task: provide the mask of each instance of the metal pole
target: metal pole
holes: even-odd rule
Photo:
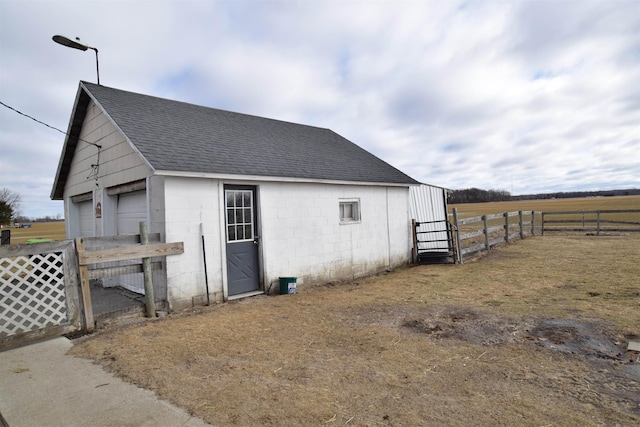
[[[205,240],[203,228],[203,224],[201,223],[200,222],[201,239],[202,243],[203,257],[204,266],[205,282],[206,290],[207,306],[210,306],[210,296],[208,280],[207,266],[206,255],[205,244]]]
[[[89,48],[95,51],[96,59],[97,80],[97,84],[100,85],[99,67],[98,54],[98,49],[96,48],[91,47]]]

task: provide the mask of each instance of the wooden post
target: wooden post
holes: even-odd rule
[[[597,213],[597,236],[601,235],[600,234],[600,210],[598,210]]]
[[[545,218],[545,212],[542,212],[542,214],[541,235],[544,236],[544,232]]]
[[[505,232],[505,236],[504,240],[508,243],[509,241],[509,217],[508,212],[505,212],[503,215],[505,219],[505,226],[504,224]]]
[[[155,308],[155,300],[152,279],[151,260],[148,256],[142,259],[144,280],[145,300],[146,311],[147,317],[156,317]],[[139,224],[141,245],[148,245],[149,243],[146,222],[142,220]]]
[[[90,292],[89,278],[88,273],[88,268],[86,264],[79,264],[80,287],[81,291],[85,329],[88,332],[92,332],[95,328]],[[76,251],[78,259],[80,259],[80,253],[85,252],[83,238],[76,238],[75,243]]]
[[[454,208],[453,211],[454,222],[456,237],[456,245],[459,256],[459,263],[461,264],[463,263],[462,254],[462,250],[460,244],[459,228],[458,219],[457,208]]]
[[[534,236],[535,236],[535,212],[533,209],[531,212],[531,235]]]
[[[518,212],[519,216],[519,220],[520,236],[521,239],[524,239],[524,233],[523,216],[523,212],[521,211]]]
[[[488,251],[489,251],[490,247],[489,241],[488,226],[488,221],[486,215],[483,215],[482,218],[484,226],[484,230],[485,250]]]
[[[412,257],[412,264],[416,264],[418,259],[417,237],[417,227],[416,220],[412,219],[411,223],[412,233],[413,244]]]

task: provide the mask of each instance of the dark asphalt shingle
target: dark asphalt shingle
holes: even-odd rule
[[[94,98],[156,171],[187,172],[291,178],[319,180],[397,184],[419,184],[415,180],[331,130],[232,112],[115,89],[81,81],[77,104],[72,117],[75,129],[84,117],[88,100],[84,91]],[[77,136],[68,138],[58,172],[52,195],[54,199],[61,197],[70,158],[77,142]]]
[[[244,175],[401,184],[418,184],[415,180],[331,130],[237,113],[129,92],[83,82],[84,86],[128,137],[147,160],[157,170]]]

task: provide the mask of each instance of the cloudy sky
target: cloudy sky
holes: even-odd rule
[[[76,38],[99,49],[100,82],[106,86],[233,111],[330,128],[420,181],[453,189],[473,187],[506,190],[514,194],[560,191],[640,188],[640,4],[639,0],[565,1],[367,1],[363,0],[211,1],[128,0],[124,1],[0,0],[0,101],[47,124],[66,131],[79,81],[96,82],[95,53],[65,48],[50,40],[55,33]],[[0,105],[0,186],[22,194],[21,214],[32,217],[63,214],[62,202],[48,200],[65,136]]]

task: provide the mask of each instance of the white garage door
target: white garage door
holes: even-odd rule
[[[94,237],[94,216],[93,203],[91,199],[86,201],[78,202],[77,204],[78,216],[80,227],[80,237]]]
[[[134,234],[139,234],[139,222],[147,220],[146,197],[146,190],[118,194],[117,215],[117,235]],[[140,294],[144,294],[144,278],[142,273],[124,275],[120,276],[119,285],[127,289]],[[120,265],[128,263],[124,260]],[[133,260],[129,263],[136,263]]]
[[[117,217],[117,234],[121,235],[126,234],[139,234],[139,222],[147,220],[146,197],[146,192],[144,190],[128,193],[123,193],[118,195]]]

